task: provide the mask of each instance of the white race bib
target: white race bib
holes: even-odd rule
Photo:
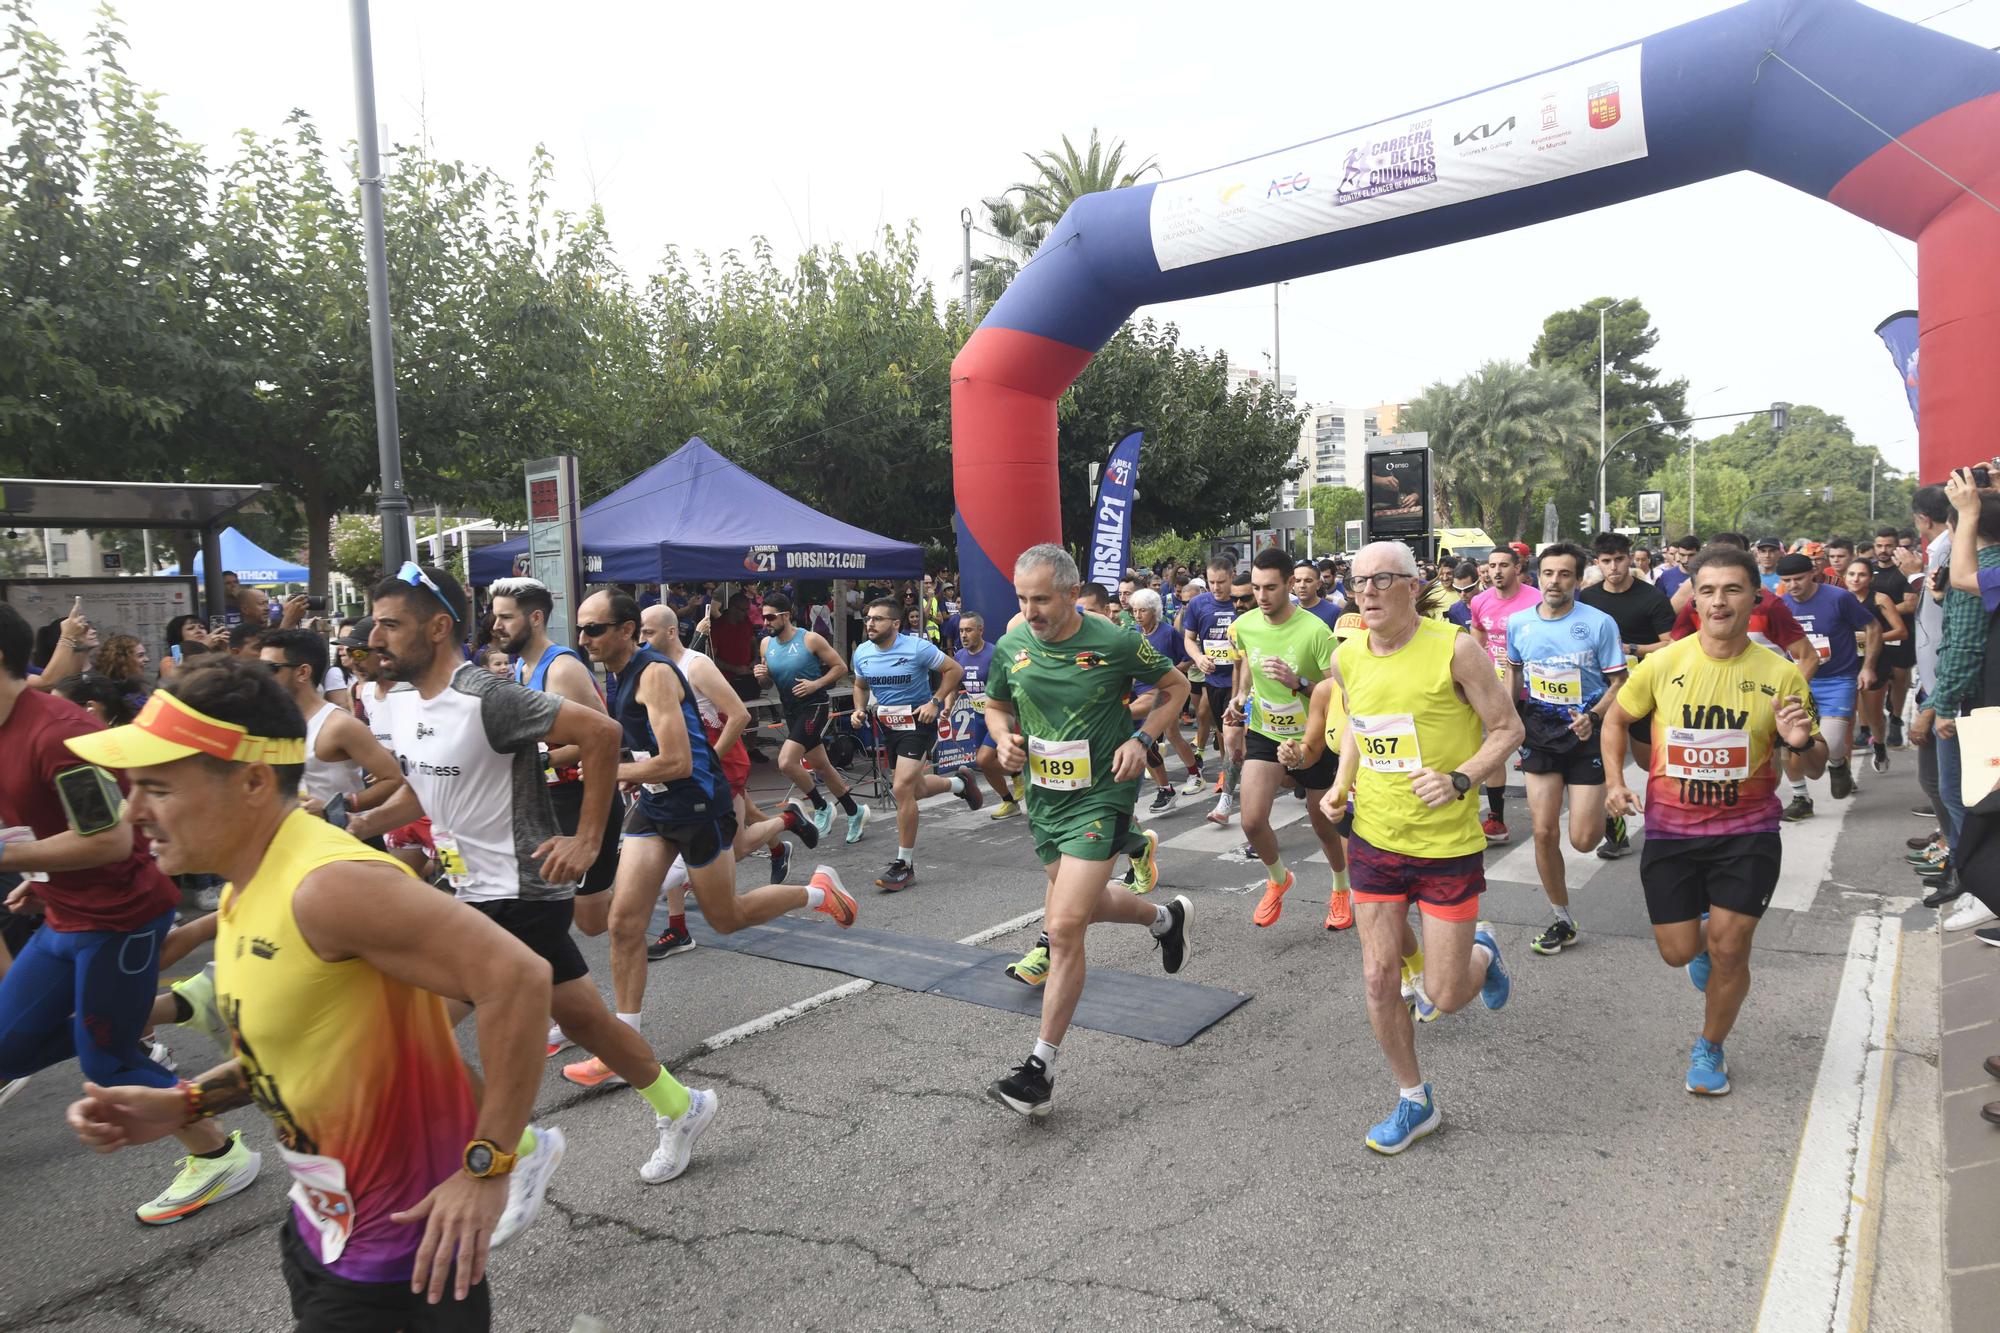
[[[652,794],[662,794],[668,789],[665,783],[640,783],[642,790]],[[630,754],[632,763],[644,763],[653,758],[652,752],[640,750],[631,750]]]
[[[1720,781],[1745,780],[1750,776],[1750,743],[1747,731],[1742,729],[1688,728],[1668,728],[1664,772],[1667,777],[1684,780]]]
[[[355,1223],[354,1199],[347,1189],[344,1166],[338,1159],[292,1151],[280,1145],[279,1152],[294,1181],[288,1195],[318,1236],[321,1263],[331,1265],[342,1255]]]
[[[915,709],[909,706],[878,706],[877,715],[881,725],[891,730],[904,731],[914,730],[916,726]]]
[[[1306,704],[1296,701],[1289,706],[1271,704],[1253,692],[1250,697],[1251,705],[1250,726],[1276,738],[1293,740],[1304,736],[1306,722]]]
[[[1808,638],[1822,663],[1830,658],[1830,636],[1818,634],[1809,634]]]
[[[1350,721],[1363,764],[1375,772],[1404,774],[1417,772],[1423,765],[1413,715],[1406,713],[1367,716],[1353,716]]]
[[[1560,665],[1529,662],[1525,664],[1529,696],[1538,702],[1552,705],[1583,706],[1583,693],[1580,668],[1574,665]]]
[[[1051,741],[1030,735],[1028,739],[1030,772],[1033,785],[1056,791],[1076,791],[1090,786],[1093,778],[1089,740]]]
[[[461,849],[454,835],[433,825],[432,840],[435,858],[454,891],[464,890],[472,885],[472,877]]]
[[[1233,663],[1237,657],[1234,643],[1228,637],[1207,639],[1203,641],[1203,653],[1219,665]]]

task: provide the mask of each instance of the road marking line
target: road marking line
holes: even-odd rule
[[[776,1028],[804,1014],[865,992],[879,984],[872,980],[856,979],[785,1006],[712,1035],[696,1045],[683,1060],[698,1058]],[[1042,919],[1045,911],[1037,909],[982,930],[957,941],[961,945],[976,946],[1034,924]]]
[[[1855,919],[1843,972],[1767,1278],[1756,1329],[1761,1333],[1850,1328],[1869,1205],[1855,1190],[1868,1188],[1878,1148],[1879,1112],[1900,953],[1901,923],[1890,917],[1871,915]]]

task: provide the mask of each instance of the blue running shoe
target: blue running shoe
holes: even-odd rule
[[[1482,1003],[1490,1010],[1497,1010],[1505,1006],[1511,994],[1511,978],[1504,968],[1499,947],[1488,922],[1480,922],[1475,934],[1475,943],[1484,945],[1489,949],[1491,957],[1481,992]]]
[[[1389,1117],[1372,1128],[1365,1139],[1366,1146],[1385,1155],[1399,1154],[1417,1140],[1430,1134],[1441,1126],[1441,1114],[1435,1104],[1429,1083],[1424,1085],[1424,1102],[1420,1104],[1399,1096],[1396,1107]]]
[[[1686,965],[1686,970],[1691,981],[1697,991],[1705,992],[1712,968],[1712,961],[1709,953],[1705,949]]]
[[[829,834],[831,828],[833,816],[833,808],[831,804],[826,804],[814,808],[811,814],[811,820],[819,836],[825,836]]]
[[[1730,1090],[1723,1046],[1699,1036],[1694,1045],[1685,1085],[1689,1093],[1706,1096],[1725,1096]]]
[[[870,818],[870,807],[865,803],[857,802],[855,813],[848,816],[845,840],[848,844],[859,843]]]

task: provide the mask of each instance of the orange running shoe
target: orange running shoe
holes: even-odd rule
[[[822,890],[824,894],[823,902],[814,910],[827,914],[842,929],[851,928],[858,916],[858,903],[845,889],[836,870],[826,864],[816,867],[809,884]]]
[[[1259,927],[1267,927],[1277,922],[1282,911],[1282,899],[1294,884],[1294,874],[1288,870],[1282,883],[1267,883],[1264,893],[1253,914],[1253,923]]]
[[[1337,931],[1351,928],[1354,924],[1350,891],[1337,889],[1332,892],[1325,924],[1327,931]]]
[[[562,1076],[573,1084],[587,1088],[606,1086],[623,1086],[627,1081],[614,1072],[600,1059],[594,1056],[586,1060],[563,1066]]]

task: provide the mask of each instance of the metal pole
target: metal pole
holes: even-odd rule
[[[1688,481],[1689,490],[1688,505],[1688,526],[1686,530],[1687,534],[1693,534],[1697,531],[1695,515],[1695,454],[1698,440],[1690,435],[1688,454],[1688,466],[1689,470]]]
[[[1870,505],[1869,520],[1872,526],[1876,519],[1876,473],[1879,467],[1879,457],[1871,461],[1871,472],[1869,501]]]
[[[150,576],[153,571],[153,559],[150,535],[150,529],[142,529],[143,556],[145,564],[145,573]]]
[[[1281,284],[1273,282],[1273,381],[1282,406],[1282,371],[1280,337],[1280,312],[1279,297]]]
[[[49,529],[42,527],[41,532],[44,548],[44,556],[45,576],[51,578],[57,577],[53,561],[52,546]]]
[[[393,569],[411,558],[408,498],[404,495],[395,387],[393,345],[387,282],[382,196],[382,177],[376,116],[369,0],[350,0],[359,148],[360,190],[364,231],[373,384],[376,410],[380,479],[379,511],[385,568]]]
[[[1606,439],[1606,360],[1605,337],[1605,307],[1600,305],[1598,312],[1600,328],[1599,368],[1600,406],[1600,464],[1598,486],[1598,510],[1600,517],[1600,531],[1609,531],[1610,527],[1606,497],[1606,468],[1607,462]]]
[[[973,305],[972,246],[973,214],[969,208],[961,208],[961,219],[963,234],[963,289],[964,315],[969,327],[974,321]]]

